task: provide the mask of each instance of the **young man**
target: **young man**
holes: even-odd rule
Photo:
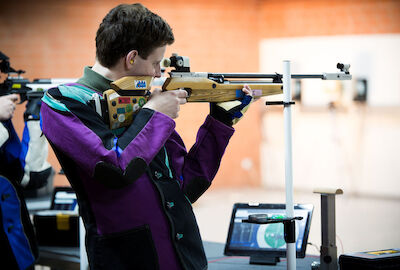
[[[12,269],[33,269],[35,260],[38,258],[38,249],[32,224],[28,213],[23,195],[21,183],[24,173],[20,158],[21,147],[21,143],[11,121],[19,98],[17,94],[12,94],[0,97],[0,199],[0,248],[1,260],[0,265]]]
[[[207,269],[207,262],[197,224],[191,206],[209,186],[217,171],[223,154],[233,131],[234,111],[241,110],[242,106],[228,112],[213,103],[211,113],[200,128],[195,145],[187,152],[182,140],[176,131],[174,119],[178,116],[180,105],[186,103],[187,92],[183,90],[163,92],[159,90],[153,92],[149,100],[136,115],[131,125],[124,130],[114,134],[89,104],[93,94],[102,95],[103,91],[110,89],[110,83],[125,76],[146,75],[160,77],[160,62],[163,58],[166,46],[172,44],[174,39],[170,26],[160,17],[139,4],[117,6],[106,15],[97,32],[96,39],[96,61],[93,67],[85,67],[83,77],[74,84],[61,85],[48,91],[43,100],[42,111],[43,131],[53,148],[78,198],[80,209],[86,228],[86,246],[91,269]],[[245,87],[244,92],[249,95],[250,89]]]

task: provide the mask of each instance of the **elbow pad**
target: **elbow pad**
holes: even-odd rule
[[[113,189],[119,189],[127,186],[131,184],[137,180],[147,169],[147,165],[145,161],[141,158],[134,158],[127,166],[124,171],[117,167],[112,164],[102,161],[98,162],[95,167],[94,176],[95,180],[101,183],[108,188]]]

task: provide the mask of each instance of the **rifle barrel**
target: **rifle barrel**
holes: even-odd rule
[[[252,80],[247,80],[249,81],[243,80],[228,80],[230,81],[226,81],[230,84],[272,84],[272,82],[270,81]]]
[[[218,76],[222,76],[227,79],[232,78],[230,79],[239,78],[266,79],[268,78],[273,79],[278,77],[282,77],[282,74],[277,73],[275,74],[271,74],[251,73],[209,73],[209,76],[213,76],[217,77]],[[308,79],[306,78],[313,79],[311,78],[323,79],[325,75],[321,74],[292,74],[291,77],[293,79]]]
[[[207,75],[212,76],[216,76],[214,77],[222,76],[225,78],[241,78],[266,79],[270,78],[271,79],[275,78],[278,76],[282,76],[278,74],[269,74],[251,73],[210,73]]]
[[[323,79],[324,77],[324,75],[322,74],[292,74],[291,76],[292,80],[293,78],[296,79],[311,79],[315,78],[318,79]]]

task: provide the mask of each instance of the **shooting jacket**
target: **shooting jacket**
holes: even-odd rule
[[[10,120],[0,122],[0,135],[7,140],[0,141],[0,255],[1,259],[0,266],[9,269],[26,269],[33,266],[35,261],[38,257],[38,249],[35,236],[34,231],[25,202],[22,188],[20,184],[24,171],[20,159],[21,147],[21,143],[17,134]]]
[[[223,153],[234,130],[209,116],[198,131],[196,142],[188,153],[183,142],[175,129],[175,122],[169,117],[161,113],[148,109],[141,109],[130,126],[126,130],[118,131],[119,135],[112,133],[103,120],[88,103],[93,94],[100,94],[109,88],[110,81],[86,67],[83,77],[75,84],[62,85],[49,90],[43,99],[42,110],[42,127],[60,162],[68,179],[77,194],[80,212],[85,224],[86,232],[86,245],[91,269],[207,269],[207,262],[197,224],[191,205],[209,186],[218,170]]]

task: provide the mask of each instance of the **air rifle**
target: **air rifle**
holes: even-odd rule
[[[0,51],[0,72],[8,75],[6,78],[0,85],[0,96],[11,94],[20,94],[20,104],[27,100],[33,100],[31,99],[41,98],[46,90],[50,88],[55,87],[62,83],[75,82],[77,79],[35,79],[31,82],[20,75],[26,72],[23,70],[16,70],[10,66],[9,57],[8,57]]]
[[[162,63],[162,67],[171,67],[175,69],[169,72],[169,77],[155,78],[148,76],[132,76],[124,77],[110,84],[112,89],[105,91],[103,96],[106,104],[105,115],[103,110],[104,117],[109,124],[111,129],[114,129],[129,125],[132,121],[134,115],[147,101],[150,96],[150,91],[151,87],[157,85],[162,86],[162,91],[185,89],[188,93],[187,102],[222,102],[242,99],[244,95],[242,91],[244,84],[250,85],[254,97],[258,97],[278,94],[282,94],[282,81],[270,81],[260,80],[264,77],[248,77],[241,74],[222,74],[190,71],[189,58],[174,54],[169,58],[164,59]],[[99,104],[96,110],[101,111]],[[100,100],[94,103],[100,104]]]
[[[150,96],[150,90],[152,86],[159,85],[165,91],[183,89],[188,92],[187,102],[222,102],[242,99],[244,95],[242,89],[245,84],[249,85],[255,98],[278,94],[282,94],[283,85],[282,82],[282,74],[238,73],[222,73],[190,72],[189,57],[174,54],[169,58],[162,60],[162,67],[170,67],[174,68],[169,72],[169,77],[155,78],[148,76],[132,76],[124,77],[111,83],[111,89],[104,92],[104,102],[106,105],[102,107],[100,99],[95,101],[97,111],[104,117],[106,122],[109,123],[111,129],[116,129],[121,127],[130,125],[134,115],[147,101]],[[338,64],[339,73],[325,73],[318,75],[292,75],[292,78],[319,78],[325,80],[337,79],[342,80],[351,79],[349,72],[350,65]]]

